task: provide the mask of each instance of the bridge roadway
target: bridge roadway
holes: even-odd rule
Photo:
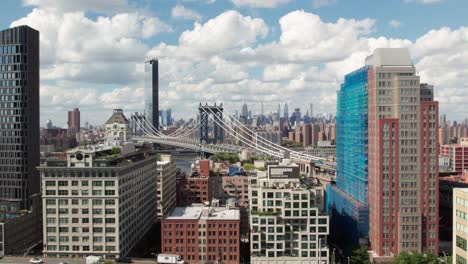
[[[198,140],[194,139],[183,139],[169,138],[147,137],[135,137],[131,140],[138,142],[149,142],[179,147],[193,150],[199,152],[203,152],[213,154],[224,152],[236,154],[241,152],[243,149],[248,148],[252,154],[266,154],[266,153],[258,151],[252,148],[238,146],[230,144],[200,144]],[[321,171],[330,173],[334,174],[337,166],[333,163],[325,161],[320,161],[315,163],[315,167],[317,167]],[[294,160],[301,162],[309,162],[314,159],[307,159],[290,157]],[[274,156],[279,154],[272,152],[268,155]]]
[[[202,152],[213,154],[224,152],[231,153],[239,153],[242,151],[243,147],[227,144],[215,144],[217,145],[209,144],[200,144],[197,140],[183,139],[161,138],[139,137],[135,137],[131,140],[138,142],[149,142],[168,145],[189,149],[197,151]]]

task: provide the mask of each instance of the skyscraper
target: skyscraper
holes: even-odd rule
[[[369,230],[369,219],[367,189],[368,183],[367,163],[368,161],[367,149],[368,133],[368,103],[367,82],[368,67],[364,67],[346,75],[345,80],[337,94],[337,116],[336,127],[337,131],[336,146],[336,159],[337,163],[336,178],[336,185],[327,185],[327,209],[331,215],[331,232],[335,240],[342,242],[342,246],[349,246],[356,247],[359,243],[359,238],[367,238]]]
[[[287,120],[289,120],[288,105],[286,101],[284,108],[284,118]]]
[[[0,217],[10,213],[16,213],[22,209],[29,209],[31,195],[39,193],[39,178],[36,168],[39,164],[39,32],[27,26],[20,26],[0,31],[0,72],[3,77],[0,82],[0,194]]]
[[[310,108],[309,112],[309,116],[312,117],[313,117],[313,105],[314,104],[310,103],[309,108]]]
[[[156,129],[159,129],[159,98],[158,94],[159,90],[159,81],[158,64],[158,60],[152,59],[145,64],[145,114],[147,118],[152,124]]]
[[[0,255],[24,253],[26,249],[38,243],[41,238],[42,222],[39,175],[35,167],[39,165],[39,133],[40,129],[39,120],[39,32],[27,26],[20,26],[0,31],[0,168]]]
[[[421,84],[407,49],[376,49],[373,55],[366,58],[366,64],[369,68],[368,73],[368,158],[368,183],[370,222],[370,243],[375,256],[393,256],[403,252],[415,252],[431,251],[437,255],[438,249],[438,200],[439,195],[438,184],[437,132],[438,124],[438,102],[433,101],[433,93],[426,90],[432,88]]]
[[[68,123],[67,121],[68,126],[69,134],[75,134],[80,131],[80,111],[78,108],[74,108],[72,111],[68,111]]]

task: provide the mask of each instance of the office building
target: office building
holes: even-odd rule
[[[159,81],[158,60],[153,59],[145,63],[145,115],[148,121],[152,124],[155,129],[159,130]]]
[[[2,238],[2,251],[8,254],[14,251],[24,253],[28,247],[32,246],[40,240],[40,232],[29,233],[29,228],[40,231],[40,208],[40,199],[35,199],[40,192],[40,185],[39,176],[35,167],[39,165],[39,111],[39,32],[27,26],[20,26],[0,31],[0,218],[3,227],[7,229]],[[18,212],[23,210],[29,211],[34,210],[35,216],[32,218]],[[18,225],[25,228],[21,230]],[[15,240],[6,241],[11,238]],[[30,235],[25,237],[26,233]],[[11,233],[15,230],[15,234]]]
[[[337,164],[336,173],[336,185],[327,185],[327,210],[331,215],[331,234],[335,240],[341,242],[343,247],[355,247],[359,245],[359,238],[368,238],[369,228],[369,219],[367,189],[368,183],[367,167],[368,157],[367,151],[368,135],[367,119],[368,107],[367,77],[368,73],[368,67],[364,67],[344,76],[345,80],[337,94],[337,119],[336,123],[337,129],[336,160]]]
[[[453,188],[453,243],[453,249],[452,256],[454,264],[468,263],[468,245],[467,241],[468,239],[468,188]]]
[[[458,174],[462,174],[463,172],[468,171],[468,138],[461,138],[459,144],[442,145],[440,153],[441,157],[445,157],[449,160],[448,171],[455,172]]]
[[[218,263],[235,264],[242,263],[240,253],[240,231],[239,210],[229,208],[217,207],[216,204],[211,207],[200,204],[195,204],[190,207],[177,207],[162,221],[161,232],[161,252],[164,254],[173,254],[180,255],[185,262],[189,264],[206,263]]]
[[[258,171],[256,177],[249,177],[249,187],[250,225],[251,230],[250,237],[251,263],[255,264],[262,263],[329,263],[329,250],[326,245],[329,232],[329,217],[323,213],[324,200],[322,188],[300,177],[299,166],[284,159],[282,163],[268,165],[266,172]]]
[[[368,192],[370,219],[370,230],[369,234],[373,258],[396,256],[402,252],[417,252],[430,251],[438,255],[438,221],[439,211],[438,206],[439,194],[438,173],[438,102],[433,101],[433,92],[428,93],[431,87],[420,83],[420,79],[412,62],[408,50],[404,48],[397,49],[376,49],[373,55],[366,58],[368,82]]]
[[[150,146],[136,146],[131,142],[117,147],[98,146],[80,147],[67,151],[66,159],[60,159],[54,158],[48,159],[38,168],[41,175],[42,186],[44,255],[58,257],[81,257],[89,255],[96,255],[112,257],[127,256],[131,250],[147,232],[155,221],[156,217],[157,163],[157,157]]]
[[[69,135],[74,135],[80,131],[80,111],[78,108],[74,108],[72,111],[68,111],[68,123],[67,121],[68,127],[68,131]]]
[[[157,162],[157,218],[160,222],[176,205],[176,163],[170,155],[161,155],[161,160]]]

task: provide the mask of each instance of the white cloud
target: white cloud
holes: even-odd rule
[[[263,8],[274,8],[280,5],[288,3],[293,0],[231,0],[236,6],[240,7],[244,7]]]
[[[402,24],[400,21],[396,20],[390,20],[389,22],[389,26],[392,28],[399,28]]]
[[[201,14],[200,14],[194,10],[184,7],[183,5],[177,4],[178,5],[174,6],[171,12],[172,17],[174,18],[192,20],[201,20],[202,18]]]
[[[276,81],[289,80],[296,77],[301,71],[302,69],[302,65],[294,64],[270,64],[272,65],[267,65],[264,69],[263,76],[263,80],[266,81]]]
[[[335,0],[313,0],[312,3],[314,7],[314,8],[318,8],[329,5],[333,4],[337,1]]]
[[[36,6],[41,8],[67,12],[72,11],[92,11],[100,13],[108,13],[128,11],[131,7],[126,0],[83,0],[76,1],[64,0],[23,0],[23,5],[28,6]]]
[[[28,25],[40,31],[42,79],[58,80],[65,79],[71,79],[76,81],[106,83],[124,83],[135,80],[135,71],[136,63],[142,63],[145,59],[146,51],[150,49],[141,39],[151,37],[160,32],[170,30],[170,27],[155,17],[150,17],[136,13],[120,13],[110,17],[100,16],[94,20],[90,19],[82,12],[69,12],[63,13],[45,9],[35,8],[25,17],[13,22],[10,26]]]
[[[243,16],[236,11],[227,11],[210,20],[203,24],[195,22],[193,30],[184,31],[179,38],[179,42],[180,46],[187,48],[196,53],[214,53],[221,52],[230,48],[243,47],[247,46],[253,43],[260,37],[265,37],[268,32],[268,27],[262,19],[256,18],[252,18],[248,16]]]
[[[409,2],[414,2],[424,4],[429,4],[436,3],[444,1],[445,0],[403,0],[408,3]]]

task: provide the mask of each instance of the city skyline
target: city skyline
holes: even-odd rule
[[[360,62],[377,47],[409,47],[420,78],[435,86],[435,100],[440,101],[440,113],[446,113],[449,120],[462,120],[466,118],[466,62],[464,49],[467,45],[463,16],[456,15],[467,3],[456,1],[405,1],[389,4],[377,4],[361,0],[355,5],[366,4],[366,10],[360,10],[343,1],[319,1],[326,5],[320,6],[314,1],[270,1],[268,7],[260,1],[183,1],[179,3],[156,1],[150,4],[143,1],[100,1],[73,3],[64,1],[54,6],[45,0],[6,2],[6,8],[12,11],[0,19],[3,28],[25,24],[41,31],[41,126],[49,119],[59,126],[66,123],[66,111],[75,108],[84,109],[82,120],[95,124],[102,123],[113,108],[123,108],[126,112],[143,111],[143,62],[153,57],[160,61],[160,108],[171,108],[176,119],[194,112],[199,102],[220,102],[231,111],[241,109],[243,99],[248,95],[249,109],[260,108],[260,102],[264,101],[265,113],[276,112],[278,103],[301,107],[303,112],[311,101],[314,105],[314,112],[336,112],[336,94],[344,74],[358,67]],[[413,15],[390,17],[384,10],[400,9]],[[228,37],[221,32],[233,32]]]

